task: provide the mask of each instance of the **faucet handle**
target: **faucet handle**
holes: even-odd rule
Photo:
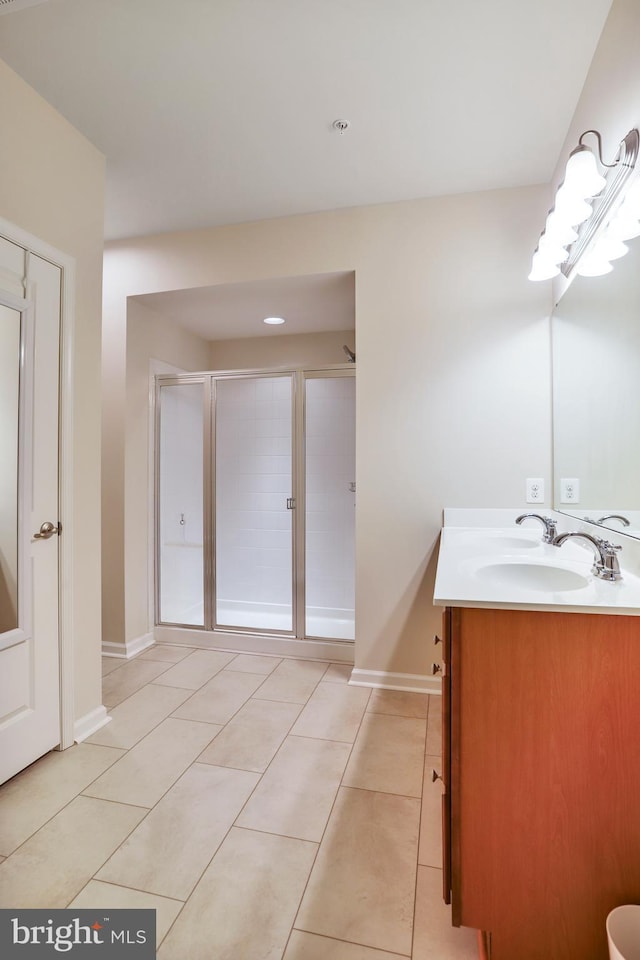
[[[614,544],[606,540],[600,540],[599,544],[601,551],[602,560],[600,564],[600,570],[599,574],[600,578],[612,581],[617,581],[623,578],[620,569],[617,555],[622,549],[621,545]]]

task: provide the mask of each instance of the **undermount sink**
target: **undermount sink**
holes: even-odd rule
[[[500,536],[490,538],[486,543],[504,549],[523,549],[538,548],[540,540],[532,540],[524,537],[512,536]]]
[[[568,591],[582,589],[590,584],[590,578],[581,573],[571,569],[553,564],[540,563],[516,562],[490,562],[479,565],[475,571],[475,577],[497,586],[514,587],[544,592]]]
[[[505,533],[496,534],[492,532],[480,531],[470,531],[464,538],[470,548],[480,549],[484,552],[488,550],[492,553],[519,550],[537,549],[542,543],[540,536],[534,538],[520,535],[516,532],[512,535]]]

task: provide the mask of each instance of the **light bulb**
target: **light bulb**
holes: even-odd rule
[[[563,188],[573,195],[581,199],[597,196],[606,186],[606,179],[599,173],[597,163],[594,155],[589,148],[580,144],[572,153],[567,163]]]

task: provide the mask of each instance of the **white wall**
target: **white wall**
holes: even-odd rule
[[[553,181],[559,182],[569,155],[583,132],[595,128],[601,133],[603,140],[603,154],[606,162],[612,162],[619,142],[633,126],[640,126],[640,65],[638,55],[638,37],[640,33],[640,5],[637,0],[614,0],[596,51],[562,149]],[[595,139],[590,137],[584,142],[595,149]]]
[[[301,367],[321,366],[346,362],[346,356],[342,348],[345,343],[351,350],[355,350],[355,330],[347,330],[314,334],[280,335],[230,340],[215,340],[211,342],[209,367],[213,370],[252,369],[271,369],[284,366]]]
[[[531,251],[546,207],[547,189],[531,187],[354,209],[182,233],[166,234],[108,244],[105,260],[105,335],[111,356],[119,353],[126,317],[126,297],[134,294],[294,275],[356,270],[357,394],[357,618],[356,665],[363,669],[425,674],[430,662],[429,636],[439,625],[440,612],[431,605],[435,554],[443,506],[523,506],[525,477],[550,475],[550,399],[547,289],[527,282]],[[130,551],[114,575],[127,583],[127,607],[144,597],[147,573]],[[108,477],[109,499],[123,517],[125,488],[121,477]],[[125,432],[109,431],[105,464],[121,459]],[[107,386],[117,417],[120,377],[107,372]],[[110,523],[123,523],[110,511]]]
[[[4,144],[0,182],[0,216],[75,259],[76,263],[75,329],[73,379],[74,414],[73,437],[73,560],[72,581],[66,586],[72,609],[75,643],[74,658],[76,719],[85,715],[101,704],[100,639],[100,324],[100,309],[103,231],[104,157],[48,104],[0,60],[0,126]]]

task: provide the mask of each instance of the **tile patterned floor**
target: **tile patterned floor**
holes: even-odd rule
[[[477,960],[474,932],[450,927],[450,911],[441,902],[440,783],[431,783],[430,769],[440,763],[440,699],[419,694],[376,691],[348,685],[349,669],[342,665],[158,645],[130,661],[104,659],[104,699],[113,720],[88,740],[62,753],[51,753],[0,788],[0,906],[13,907],[156,908],[159,960]]]

